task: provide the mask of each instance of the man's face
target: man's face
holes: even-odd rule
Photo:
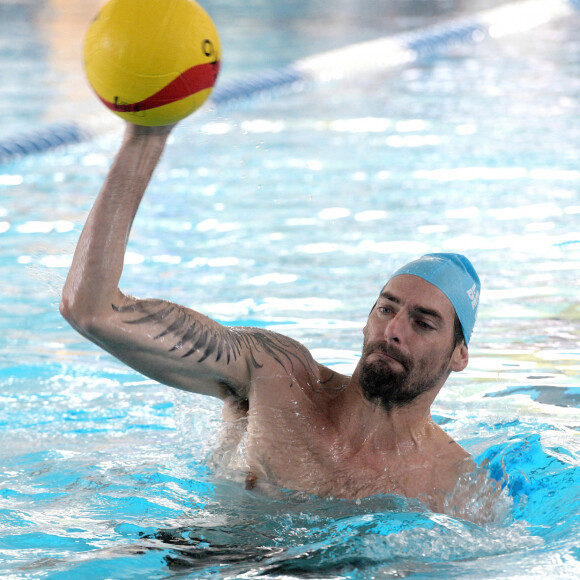
[[[382,291],[377,303],[370,314],[364,333],[363,352],[361,362],[361,384],[368,400],[377,400],[388,409],[410,403],[423,393],[442,386],[451,371],[460,371],[467,365],[467,350],[464,344],[453,348],[455,313],[450,301],[438,288],[418,277],[405,274],[391,279]]]

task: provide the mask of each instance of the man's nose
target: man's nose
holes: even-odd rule
[[[400,343],[404,335],[405,331],[405,318],[402,312],[400,311],[391,318],[386,326],[385,331],[385,338],[388,340],[392,340],[393,342]]]

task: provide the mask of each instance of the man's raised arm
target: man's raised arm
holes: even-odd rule
[[[253,356],[255,349],[263,351],[256,342],[264,339],[239,330],[227,328],[196,312],[169,302],[157,300],[140,300],[123,294],[118,287],[122,272],[125,252],[132,224],[148,184],[164,149],[171,127],[142,127],[128,123],[122,145],[83,229],[63,291],[61,313],[77,331],[139,372],[172,386],[213,396],[246,398],[253,364],[257,364]]]

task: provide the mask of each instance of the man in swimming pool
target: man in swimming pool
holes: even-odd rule
[[[475,468],[470,456],[431,419],[429,408],[451,372],[463,371],[468,362],[468,342],[474,324],[480,283],[468,259],[452,253],[426,256],[402,268],[386,283],[369,315],[364,331],[363,355],[350,378],[317,363],[306,348],[292,339],[263,329],[225,327],[197,312],[163,300],[141,300],[123,293],[118,288],[128,236],[143,195],[164,148],[171,127],[149,128],[128,124],[121,148],[82,231],[62,296],[61,312],[74,329],[142,374],[173,387],[222,399],[225,424],[244,421],[246,434],[247,488],[271,485],[318,495],[355,499],[381,493],[394,493],[424,500],[434,511],[444,511],[447,498],[461,477]]]

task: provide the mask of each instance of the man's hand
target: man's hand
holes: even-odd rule
[[[177,123],[159,126],[145,126],[127,122],[126,125],[125,135],[129,138],[140,138],[158,135],[159,136],[167,136],[177,125]]]

